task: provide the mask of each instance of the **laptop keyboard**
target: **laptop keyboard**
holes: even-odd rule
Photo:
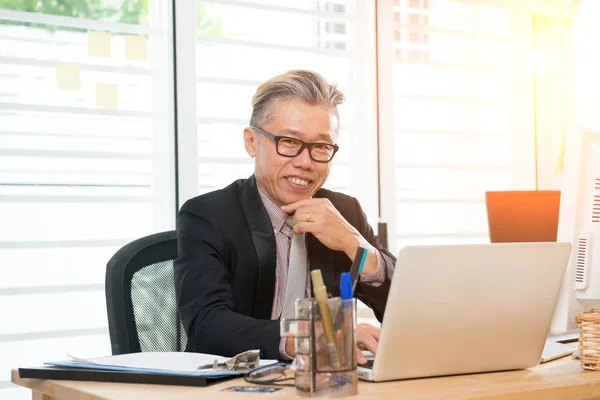
[[[363,351],[363,355],[367,358],[367,364],[363,365],[359,365],[359,367],[363,368],[372,369],[375,357],[375,356],[372,352],[368,351]]]
[[[363,365],[360,365],[361,369],[362,368],[372,369],[373,368],[374,360],[375,359],[369,359],[368,361],[367,359],[367,364]]]

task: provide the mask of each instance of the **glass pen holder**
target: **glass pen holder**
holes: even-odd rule
[[[292,365],[295,370],[295,386],[298,394],[311,397],[340,397],[358,394],[358,384],[357,363],[355,350],[356,346],[356,299],[344,300],[336,297],[328,299],[327,304],[319,304],[314,298],[298,299],[295,303],[295,319],[281,319],[281,336],[294,341],[295,359]],[[330,315],[323,317],[323,311]]]

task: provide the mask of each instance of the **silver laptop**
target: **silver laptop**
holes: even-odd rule
[[[570,243],[505,243],[470,245],[410,246],[403,248],[399,253],[385,311],[378,348],[370,367],[358,367],[359,378],[371,381],[381,381],[529,368],[538,364],[544,347],[562,279],[568,262],[571,249]]]

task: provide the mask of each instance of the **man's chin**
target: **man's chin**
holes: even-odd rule
[[[309,192],[305,193],[301,193],[303,194],[297,193],[285,195],[283,199],[284,200],[284,204],[288,205],[299,201],[308,199],[312,198],[311,193],[312,192]]]

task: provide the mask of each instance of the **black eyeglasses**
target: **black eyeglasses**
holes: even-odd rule
[[[287,383],[294,380],[295,378],[293,374],[286,374],[286,368],[287,364],[281,362],[276,364],[260,367],[244,375],[244,380],[247,382],[261,385],[282,386],[295,386],[294,383]]]
[[[326,163],[332,160],[334,156],[339,149],[339,145],[320,142],[308,143],[295,138],[283,136],[276,136],[260,128],[253,126],[249,126],[253,129],[274,141],[276,145],[276,150],[279,155],[292,158],[298,156],[308,146],[310,158],[317,162]]]

